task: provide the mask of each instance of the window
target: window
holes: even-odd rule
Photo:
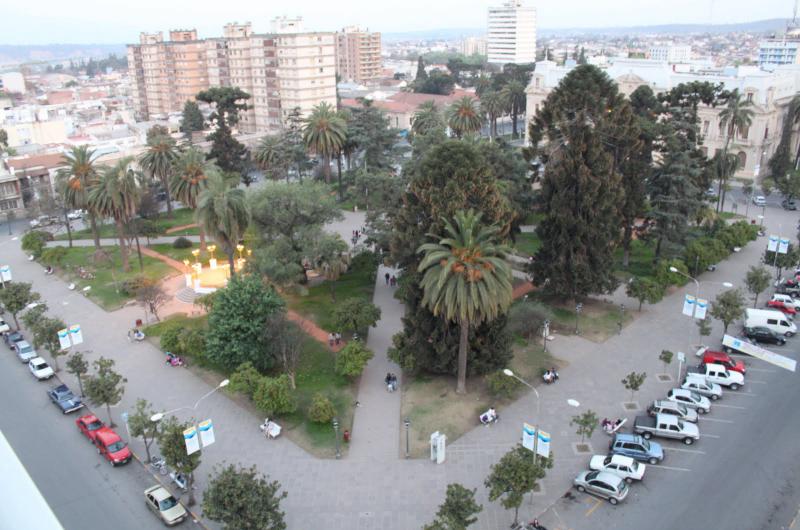
[[[323,73],[324,72],[324,68],[319,68],[319,73]]]
[[[739,160],[739,168],[743,170],[746,166],[747,160],[746,152],[745,154],[742,150],[737,155],[737,156]]]
[[[748,138],[749,130],[749,126],[747,127],[745,127],[741,130],[739,132],[741,139],[746,139]]]
[[[710,124],[710,121],[708,120],[704,120],[703,125],[703,133],[705,136],[708,132]]]
[[[775,319],[768,319],[767,322],[768,325],[777,325],[778,321]]]
[[[752,103],[753,101],[753,94],[752,92],[748,92],[746,96],[746,101]]]

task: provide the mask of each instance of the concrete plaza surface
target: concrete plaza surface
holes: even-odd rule
[[[400,394],[388,394],[381,383],[386,371],[400,372],[385,357],[391,336],[400,326],[401,307],[384,284],[380,270],[374,301],[382,308],[382,321],[370,333],[369,344],[376,352],[362,380],[353,431],[353,444],[347,458],[338,461],[315,459],[284,438],[267,442],[257,428],[261,420],[219,392],[204,400],[198,412],[199,419],[213,418],[217,441],[205,451],[197,476],[201,493],[213,465],[224,462],[254,465],[280,483],[290,496],[282,503],[289,529],[415,529],[430,521],[443,497],[447,483],[456,482],[477,490],[477,498],[484,508],[474,529],[508,528],[514,514],[487,500],[483,482],[490,469],[521,437],[522,421],[536,424],[552,434],[555,465],[542,482],[542,489],[524,502],[520,516],[526,518],[544,512],[570,490],[572,478],[588,462],[588,456],[574,453],[573,446],[580,439],[569,424],[571,417],[591,408],[602,418],[636,414],[622,407],[630,396],[619,381],[630,371],[648,372],[647,381],[634,399],[644,406],[671,386],[654,376],[664,371],[657,355],[663,349],[687,352],[698,341],[696,327],[680,310],[684,293],[695,290],[692,284],[673,293],[656,306],[649,306],[620,334],[599,345],[577,337],[558,337],[549,346],[555,356],[569,364],[561,370],[561,380],[553,386],[539,386],[541,416],[536,418],[535,396],[531,393],[500,411],[502,421],[491,427],[478,426],[448,446],[446,463],[438,466],[426,460],[404,460],[401,455],[399,405]],[[147,398],[158,410],[189,406],[212,388],[187,370],[165,366],[162,353],[149,344],[129,344],[125,333],[142,314],[140,307],[127,307],[109,314],[53,276],[45,276],[40,265],[27,261],[17,242],[4,235],[0,240],[0,261],[11,266],[16,281],[31,281],[53,312],[70,324],[81,323],[90,360],[102,355],[116,360],[117,368],[128,380],[123,401],[111,410],[124,433],[119,413],[131,409],[137,397]],[[20,433],[9,437],[15,449],[29,436],[41,435],[41,425],[59,432],[64,444],[83,445],[70,418],[62,418],[54,408],[43,405],[25,421],[0,426]],[[747,267],[757,262],[765,244],[763,237],[700,278],[704,282],[730,281],[740,287]],[[30,469],[38,468],[34,478],[50,502],[52,498],[43,485],[62,464],[48,453],[33,455],[20,450],[22,461]],[[134,465],[109,473],[106,496],[121,489],[138,487],[140,469]],[[797,216],[770,208],[766,223],[793,227]],[[597,432],[589,442],[596,452],[604,452],[609,438]],[[722,285],[701,283],[701,295],[712,300]],[[710,439],[699,444],[712,450],[735,440]],[[67,527],[68,510],[58,503],[52,507]],[[618,514],[602,526],[629,528]],[[62,370],[60,376],[75,390],[78,382]],[[94,499],[84,499],[87,510],[105,496],[100,491]],[[140,440],[130,442],[137,454],[145,454]],[[90,488],[90,484],[78,478],[72,489]],[[721,328],[715,324],[711,342],[721,335]],[[29,377],[21,365],[13,377]],[[580,402],[578,409],[567,404],[568,398]],[[117,518],[127,521],[130,515],[123,511]],[[47,384],[38,384],[43,398]],[[627,300],[626,307],[637,307],[635,301]],[[90,447],[79,448],[95,457]],[[675,378],[675,362],[668,370]],[[23,384],[37,385],[32,379]]]

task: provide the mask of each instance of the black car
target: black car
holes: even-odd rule
[[[18,331],[13,331],[4,335],[3,339],[8,347],[13,350],[16,343],[24,340],[23,335]]]
[[[63,384],[48,390],[48,395],[53,403],[57,405],[64,415],[65,414],[78,410],[84,406],[80,398],[74,395],[66,385]]]
[[[793,199],[784,199],[781,203],[781,205],[784,209],[793,211],[798,209],[797,208],[796,201]]]
[[[744,327],[744,332],[745,336],[757,342],[769,343],[770,344],[784,345],[786,341],[785,337],[774,332],[766,327],[757,326],[755,327]]]

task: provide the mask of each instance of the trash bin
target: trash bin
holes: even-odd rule
[[[349,443],[350,439],[350,435],[351,437],[349,430],[345,430],[343,434],[343,439],[345,443]]]

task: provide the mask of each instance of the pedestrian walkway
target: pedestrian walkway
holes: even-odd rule
[[[182,273],[187,273],[192,271],[182,263],[168,256],[164,255],[149,248],[145,246],[141,246],[140,249],[142,254],[153,258],[161,261]]]
[[[385,274],[398,275],[398,270],[380,265],[376,278],[373,301],[381,310],[381,318],[376,327],[369,330],[367,345],[374,353],[374,357],[370,360],[361,377],[357,399],[360,406],[356,408],[353,423],[353,436],[350,446],[349,454],[351,458],[397,458],[399,454],[400,426],[400,406],[402,382],[400,369],[397,364],[388,359],[387,352],[392,343],[392,336],[402,329],[403,305],[395,298],[396,288],[386,284]],[[388,372],[398,375],[399,390],[390,394],[384,381]]]
[[[165,229],[165,234],[172,234],[193,228],[196,228],[198,225],[195,223],[191,223],[189,224],[183,225],[170,228],[166,230]]]

